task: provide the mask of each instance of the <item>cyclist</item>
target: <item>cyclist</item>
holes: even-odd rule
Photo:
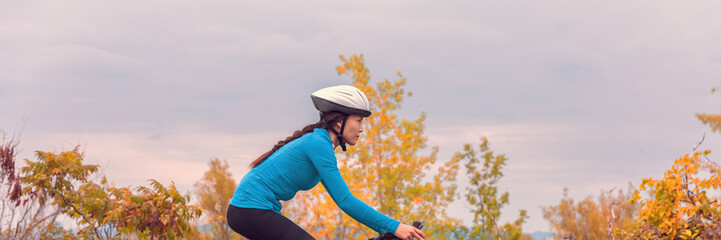
[[[362,121],[371,114],[369,101],[364,93],[355,87],[342,85],[321,89],[311,94],[311,99],[321,116],[319,122],[305,126],[302,130],[295,131],[293,135],[279,142],[270,150],[251,163],[251,171],[246,174],[237,186],[227,211],[227,222],[234,231],[250,239],[314,239],[311,235],[294,223],[280,214],[282,206],[279,200],[291,200],[299,190],[309,190],[321,182],[336,204],[348,215],[377,232],[390,232],[402,239],[424,239],[424,233],[420,230],[384,215],[353,196],[340,174],[334,150],[339,145],[345,152],[347,144],[355,146],[363,130]]]

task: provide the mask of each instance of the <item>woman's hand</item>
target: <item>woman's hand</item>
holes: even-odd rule
[[[394,234],[397,237],[403,240],[409,240],[418,239],[423,240],[425,237],[425,235],[421,230],[409,225],[403,224],[401,222],[397,228]]]

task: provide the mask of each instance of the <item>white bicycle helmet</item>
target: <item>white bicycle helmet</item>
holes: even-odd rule
[[[330,112],[334,111],[346,114],[357,114],[366,117],[371,116],[370,104],[365,94],[360,90],[352,86],[344,85],[338,85],[340,86],[335,86],[324,88],[312,93],[311,98],[316,108],[321,112]]]
[[[366,95],[360,90],[352,86],[344,85],[338,85],[321,89],[311,94],[311,97],[314,104],[315,108],[319,110],[321,115],[321,121],[323,121],[322,114],[326,112],[339,112],[345,114],[341,127],[339,132],[332,128],[329,129],[334,133],[335,133],[343,151],[346,151],[346,146],[342,136],[346,121],[349,115],[356,114],[366,117],[371,116],[370,104]]]

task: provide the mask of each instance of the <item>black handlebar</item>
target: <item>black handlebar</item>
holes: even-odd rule
[[[393,233],[388,232],[384,232],[379,235],[375,237],[367,239],[370,240],[399,240],[399,238],[394,235],[393,234]],[[422,229],[424,225],[419,221],[414,221],[412,225],[414,227],[418,229]]]

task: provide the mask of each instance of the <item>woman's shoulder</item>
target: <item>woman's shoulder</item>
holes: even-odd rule
[[[329,137],[328,131],[322,128],[315,128],[313,131],[308,134],[309,136],[315,140],[324,140],[328,142],[331,142],[330,135]]]
[[[321,128],[317,128],[313,130],[315,131],[309,133],[304,136],[303,135],[304,140],[302,144],[306,145],[321,146],[329,146],[332,150],[332,142],[328,133],[327,130]]]

